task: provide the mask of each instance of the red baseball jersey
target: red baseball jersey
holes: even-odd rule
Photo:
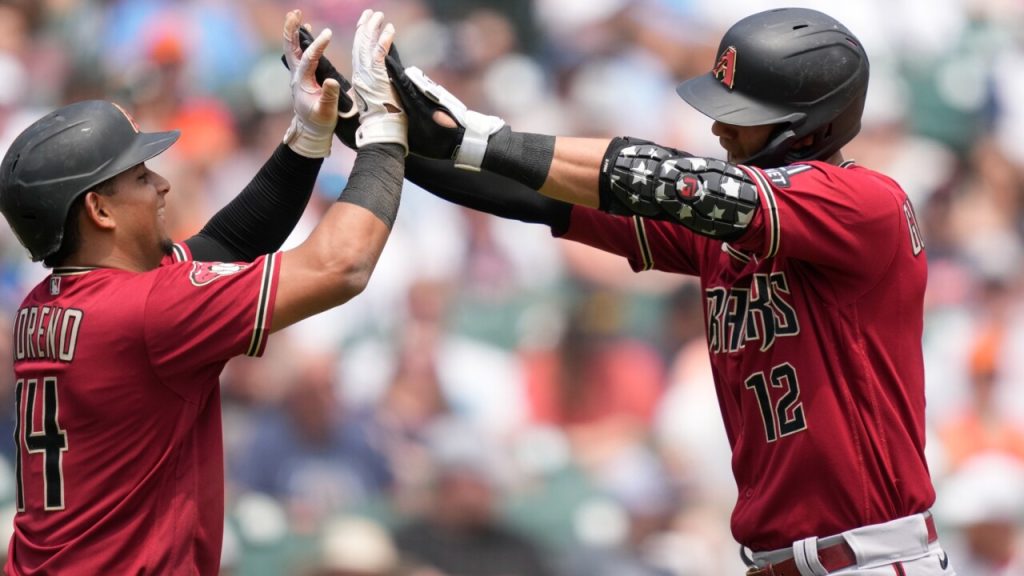
[[[927,272],[924,248],[911,203],[896,182],[864,167],[811,162],[767,170],[744,167],[757,184],[761,205],[746,233],[728,244],[696,234],[679,224],[613,215],[574,207],[567,237],[627,257],[635,270],[654,269],[700,276],[703,291],[708,345],[720,407],[732,449],[732,466],[739,494],[730,525],[737,542],[759,551],[780,548],[811,535],[823,536],[928,510],[935,498],[925,458],[925,405],[922,349],[923,301]]]
[[[219,570],[224,514],[224,490],[219,373],[230,358],[239,354],[261,355],[266,343],[279,271],[279,254],[266,255],[249,264],[193,262],[180,244],[158,269],[143,273],[112,269],[57,269],[25,297],[15,321],[16,441],[17,508],[6,573],[10,575],[51,574],[216,574]]]

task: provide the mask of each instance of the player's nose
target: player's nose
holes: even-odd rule
[[[723,123],[716,120],[712,125],[711,130],[714,135],[720,138],[735,138],[738,129],[732,125]]]
[[[153,171],[152,177],[155,181],[155,186],[157,191],[161,196],[167,194],[170,190],[170,184],[168,180],[162,176],[154,172]]]

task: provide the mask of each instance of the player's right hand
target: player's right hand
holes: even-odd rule
[[[313,74],[318,62],[331,38],[331,31],[326,29],[304,50],[299,46],[298,33],[301,20],[301,10],[292,10],[286,16],[283,34],[283,44],[286,63],[292,72],[290,83],[293,101],[294,117],[284,137],[284,142],[297,153],[310,158],[323,158],[330,154],[333,132],[338,120],[338,102],[341,85],[334,79],[326,79],[321,87]]]
[[[359,111],[360,125],[356,132],[356,142],[359,147],[372,143],[397,143],[402,145],[408,154],[407,128],[408,124],[406,115],[389,77],[384,58],[391,47],[395,32],[393,24],[384,24],[383,13],[367,9],[362,14],[357,24],[352,51],[352,82]]]
[[[356,149],[356,139],[355,134],[359,124],[358,110],[354,100],[354,92],[348,79],[340,72],[335,67],[326,56],[322,54],[315,70],[316,81],[322,84],[328,79],[332,79],[338,82],[341,88],[338,103],[338,113],[339,119],[334,131],[343,144],[352,149]],[[309,24],[298,27],[298,39],[301,50],[306,50],[315,39],[309,29]],[[288,68],[288,60],[283,54],[282,61]]]

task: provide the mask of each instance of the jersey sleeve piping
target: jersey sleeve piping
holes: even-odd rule
[[[253,357],[261,356],[265,350],[267,338],[269,336],[271,315],[276,284],[275,280],[278,272],[279,262],[279,253],[267,254],[264,260],[260,287],[252,336],[246,355]]]
[[[174,262],[185,262],[191,260],[191,254],[186,244],[182,243],[175,243],[172,247],[172,255]]]
[[[763,206],[768,210],[766,214],[767,220],[766,225],[768,229],[768,236],[767,249],[763,257],[766,258],[772,258],[778,254],[781,232],[778,206],[775,197],[773,189],[767,179],[758,169],[747,166],[740,165],[739,167],[750,175],[753,180],[757,183],[757,188],[759,192],[764,200]]]
[[[634,228],[636,234],[641,260],[641,268],[637,271],[646,271],[654,268],[653,256],[647,236],[644,219],[638,216],[633,216]]]

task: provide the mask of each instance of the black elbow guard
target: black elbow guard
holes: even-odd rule
[[[755,182],[742,168],[720,160],[694,157],[684,152],[636,139],[616,138],[609,146],[602,163],[600,179],[600,209],[607,212],[677,222],[700,234],[723,240],[731,240],[741,235],[749,225],[758,207],[758,194]]]

